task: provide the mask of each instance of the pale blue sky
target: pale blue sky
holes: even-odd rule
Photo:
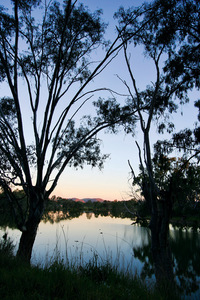
[[[130,160],[137,174],[138,168],[138,152],[135,144],[135,140],[143,141],[139,130],[136,130],[136,137],[126,136],[122,131],[118,135],[102,134],[98,135],[102,138],[102,152],[111,154],[102,171],[86,166],[83,170],[76,171],[67,169],[64,173],[54,194],[66,197],[76,197],[80,198],[89,197],[98,197],[110,200],[119,199],[117,200],[130,199],[130,182],[128,180],[130,177],[130,170],[127,161]],[[126,9],[130,6],[139,6],[144,1],[134,0],[104,0],[100,1],[90,0],[86,0],[81,2],[88,6],[91,11],[101,8],[103,9],[103,19],[109,23],[107,36],[112,40],[114,33],[116,21],[113,21],[113,15],[122,4]],[[120,92],[125,88],[114,75],[117,74],[126,79],[127,71],[123,60],[123,56],[119,55],[117,58],[94,83],[94,86],[105,86],[110,87]],[[154,68],[150,60],[146,60],[142,54],[140,49],[135,49],[132,55],[132,61],[134,65],[135,73],[138,85],[142,88],[149,84],[152,79]],[[196,120],[196,112],[190,104],[182,108],[183,116],[179,113],[173,116],[172,120],[176,121],[176,126],[177,130],[192,125]],[[157,136],[152,130],[152,142],[156,142]],[[162,136],[157,137],[162,139]]]
[[[53,193],[58,196],[69,198],[73,197],[82,198],[96,197],[110,200],[119,199],[117,200],[130,199],[130,184],[128,180],[130,177],[130,170],[127,161],[130,160],[134,169],[137,174],[139,161],[138,158],[138,152],[134,141],[138,139],[141,144],[142,139],[141,132],[137,128],[136,135],[133,139],[132,135],[126,136],[123,131],[116,135],[100,133],[98,138],[102,139],[102,153],[110,153],[110,157],[106,162],[103,170],[93,169],[89,166],[85,166],[83,170],[75,170],[70,168],[66,168],[56,188]],[[113,21],[113,15],[121,5],[127,8],[130,6],[139,6],[144,1],[134,0],[102,0],[100,1],[90,0],[81,1],[92,11],[96,9],[102,8],[104,13],[102,17],[104,21],[109,23],[106,37],[113,41],[116,21]],[[126,67],[124,63],[123,55],[119,54],[117,58],[113,61],[95,81],[93,84],[94,88],[101,87],[111,88],[119,92],[126,92],[124,85],[119,80],[116,76],[117,74],[124,79],[128,79]],[[154,68],[151,61],[144,58],[140,47],[131,53],[132,64],[138,85],[141,89],[151,82],[154,77]],[[182,108],[183,116],[179,113],[171,117],[176,121],[177,126],[177,130],[188,126],[192,126],[196,120],[197,111],[190,104]],[[157,135],[152,130],[152,143],[156,141]],[[91,107],[88,103],[83,112],[90,112]],[[0,4],[4,5],[9,0],[1,0]],[[27,109],[24,118],[30,118]],[[94,96],[93,100],[97,99],[101,94]],[[196,100],[198,94],[195,94],[193,100]],[[107,97],[107,93],[103,93],[103,97]]]

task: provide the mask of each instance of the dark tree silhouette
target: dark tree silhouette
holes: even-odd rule
[[[141,26],[143,19],[147,18],[149,21],[138,34],[133,37],[132,44],[128,43],[124,43],[124,54],[127,67],[131,81],[131,85],[122,79],[127,88],[129,95],[128,102],[130,106],[137,107],[138,113],[139,124],[143,137],[143,153],[138,143],[137,144],[139,155],[142,178],[141,188],[144,196],[149,205],[151,213],[151,223],[150,221],[152,254],[155,269],[155,273],[158,284],[173,284],[174,280],[170,248],[168,240],[169,228],[169,224],[172,208],[172,190],[170,186],[167,191],[158,184],[153,167],[152,154],[150,143],[150,131],[154,120],[159,132],[167,131],[171,134],[175,126],[169,120],[170,114],[178,109],[179,102],[183,104],[189,101],[188,95],[188,91],[194,88],[199,88],[199,17],[200,5],[199,1],[185,1],[179,0],[165,1],[155,0],[148,4],[141,5],[140,10],[144,12],[140,20],[135,18],[135,13],[139,10],[131,8],[127,10],[121,8],[116,15],[119,21],[119,30],[122,30],[124,39]],[[132,45],[136,46],[141,45],[144,47],[145,55],[153,60],[155,67],[156,80],[143,91],[140,91],[135,80],[134,71],[128,54]],[[133,168],[131,167],[133,177],[136,178]]]
[[[121,107],[113,100],[104,104],[102,100],[96,104],[98,109],[105,113],[92,118],[91,116],[85,117],[81,120],[80,116],[82,107],[89,101],[96,90],[92,90],[91,83],[106,67],[116,56],[123,46],[120,31],[114,41],[109,43],[105,41],[103,37],[106,25],[100,20],[101,11],[91,12],[76,0],[60,1],[50,1],[30,0],[26,1],[18,0],[12,2],[12,9],[0,8],[0,81],[5,90],[9,89],[10,98],[3,97],[0,101],[0,154],[1,158],[0,185],[12,206],[18,228],[22,231],[17,255],[29,262],[38,226],[43,214],[44,208],[49,196],[56,186],[61,175],[67,166],[82,167],[85,163],[101,168],[107,156],[100,153],[100,142],[97,137],[97,133],[107,127],[114,129],[113,123],[124,123],[133,112]],[[12,192],[13,187],[22,188],[26,196],[22,207],[21,203]],[[99,46],[103,46],[104,55],[100,62],[96,62],[92,55]],[[109,110],[114,109],[117,114],[114,119]],[[104,89],[99,87],[99,91]]]

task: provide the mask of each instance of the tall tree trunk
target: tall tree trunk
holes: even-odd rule
[[[158,204],[157,207],[159,208],[152,214],[150,227],[151,233],[152,251],[152,255],[154,263],[156,280],[158,287],[167,288],[171,288],[174,284],[174,280],[173,267],[171,251],[169,243],[169,223],[171,212],[171,206],[165,198],[164,200],[157,200]]]
[[[17,257],[28,263],[30,263],[32,252],[33,247],[37,233],[37,231],[40,221],[41,221],[44,210],[45,200],[44,195],[38,192],[35,187],[34,191],[30,197],[30,202],[29,214],[28,219],[25,225],[22,229],[22,233],[17,253]]]
[[[148,202],[151,209],[151,224],[150,222],[151,237],[152,255],[154,264],[156,280],[158,287],[166,288],[170,288],[174,283],[173,267],[172,263],[171,252],[169,242],[169,222],[172,210],[171,191],[161,190],[157,187],[153,172],[149,136],[150,124],[153,114],[153,108],[150,115],[149,114],[148,126],[143,130],[144,134],[145,153],[146,155],[145,160],[148,173],[148,181],[144,183],[144,187],[145,193],[144,193],[146,201]],[[147,183],[149,180],[149,184]]]

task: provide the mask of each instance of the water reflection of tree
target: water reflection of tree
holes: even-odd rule
[[[42,221],[45,223],[50,222],[51,224],[56,223],[58,223],[63,220],[71,220],[71,219],[80,217],[83,213],[83,212],[74,211],[68,212],[70,211],[47,211],[43,216]]]
[[[170,231],[170,244],[171,246],[175,277],[177,281],[177,285],[180,291],[187,295],[196,292],[199,288],[198,276],[200,276],[200,267],[199,263],[200,259],[200,236],[198,230],[184,229],[176,229]],[[152,258],[150,244],[150,235],[149,238],[149,243],[138,247],[133,248],[134,256],[140,260],[144,264],[142,269],[141,276],[143,279],[150,278],[154,275],[154,271]]]
[[[131,218],[132,214],[129,213],[124,204],[124,201],[116,202],[109,201],[99,202],[95,202],[89,201],[85,203],[80,202],[76,202],[72,200],[59,198],[61,197],[55,198],[53,197],[48,203],[46,210],[43,216],[43,221],[52,223],[57,222],[68,219],[77,218],[85,212],[87,217],[87,218],[91,218],[94,213],[95,217],[102,216],[108,216],[118,218]],[[127,201],[131,203],[134,201]]]
[[[187,295],[198,290],[199,288],[199,284],[197,280],[197,276],[200,276],[200,267],[199,263],[200,259],[200,236],[197,230],[185,229],[186,230],[178,229],[172,231],[171,238],[171,246],[173,254],[174,260],[175,275],[176,275],[179,282],[181,288],[185,288],[184,289]]]
[[[148,244],[141,244],[141,246],[136,246],[138,247],[133,248],[134,256],[135,257],[139,259],[143,264],[143,267],[141,273],[141,278],[143,279],[150,278],[153,276],[154,272],[153,262],[151,252],[151,248],[150,243],[151,245],[151,239],[149,234],[148,237]]]
[[[92,212],[86,212],[86,217],[87,219],[91,219],[93,214]]]

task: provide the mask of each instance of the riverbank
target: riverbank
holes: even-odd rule
[[[127,273],[120,272],[108,262],[100,264],[93,260],[83,266],[79,264],[75,266],[69,263],[65,265],[59,257],[49,264],[43,267],[30,265],[23,262],[18,259],[13,255],[14,245],[11,239],[5,234],[0,241],[0,300],[42,300],[40,299],[48,300],[77,300],[109,300],[113,299],[124,300],[140,299],[165,300],[169,299],[169,291],[165,292],[158,291],[152,286],[148,286],[136,275],[134,276]],[[172,292],[170,299],[180,299]]]
[[[84,267],[74,268],[67,267],[60,262],[55,261],[51,266],[44,268],[34,267],[21,262],[11,255],[0,253],[0,298],[3,300],[21,300],[52,299],[56,300],[60,299],[87,300],[93,299],[100,300],[105,300],[116,299],[120,300],[145,299],[159,300],[169,299],[169,294],[162,294],[154,289],[146,286],[137,276],[133,277],[118,272],[108,264],[103,266],[96,266],[93,264],[89,264]],[[170,295],[170,299],[180,299],[174,295]]]

